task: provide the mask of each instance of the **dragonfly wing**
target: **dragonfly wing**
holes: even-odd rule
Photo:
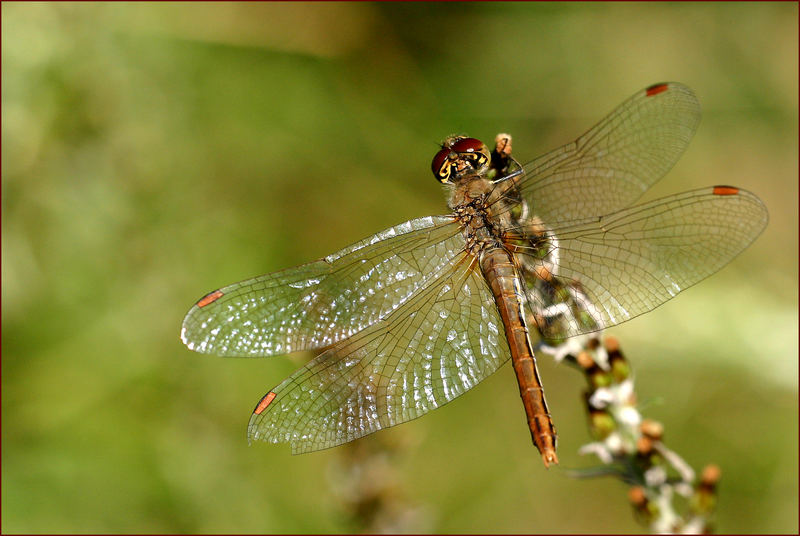
[[[464,252],[450,267],[438,270],[416,294],[378,323],[331,347],[268,393],[257,406],[249,424],[248,435],[251,440],[292,443],[294,453],[313,451],[335,446],[387,427],[414,419],[462,394],[490,375],[510,357],[500,318],[490,292],[474,260]]]
[[[651,310],[720,269],[747,247],[764,229],[768,220],[767,208],[754,194],[733,187],[717,186],[686,192],[622,210],[603,217],[561,228],[554,228],[549,258],[552,263],[544,273],[552,272],[559,288],[573,288],[570,299],[579,302],[575,308],[553,308],[554,300],[545,293],[528,293],[540,331],[547,338],[558,339],[612,326]],[[549,308],[567,316],[566,322],[554,323],[541,313]],[[587,313],[593,316],[596,326],[580,316]],[[547,288],[540,280],[535,286]],[[538,258],[527,263],[543,263]]]
[[[464,244],[459,225],[450,217],[428,217],[410,221],[383,231],[316,262],[236,283],[208,294],[194,305],[184,319],[181,338],[190,349],[204,353],[226,356],[268,356],[327,346],[343,339],[378,321],[397,308],[428,283],[432,274],[445,267],[456,252],[463,250]]]
[[[672,168],[687,147],[700,121],[700,105],[693,91],[682,84],[669,82],[652,86],[633,95],[591,129],[576,140],[523,165],[525,173],[518,181],[519,189],[530,205],[531,210],[551,225],[610,213],[630,205]]]

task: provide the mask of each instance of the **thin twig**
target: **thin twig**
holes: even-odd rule
[[[718,466],[710,465],[704,468],[698,481],[695,477],[695,471],[675,452],[666,447],[663,441],[664,429],[660,422],[643,418],[638,408],[631,366],[622,353],[616,338],[608,336],[601,345],[599,332],[571,339],[556,347],[540,344],[541,350],[578,368],[587,379],[588,387],[584,394],[590,431],[595,441],[582,446],[579,453],[596,455],[603,465],[592,468],[569,471],[570,475],[577,478],[587,478],[601,476],[615,476],[630,485],[628,495],[637,519],[655,533],[699,534],[712,532],[711,520],[717,501],[717,485],[721,474]]]

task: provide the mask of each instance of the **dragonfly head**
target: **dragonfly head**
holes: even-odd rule
[[[432,171],[437,180],[444,184],[453,183],[458,178],[468,173],[479,174],[487,170],[491,160],[488,148],[484,143],[477,139],[461,136],[451,136],[444,141],[441,150],[437,152],[432,161]]]

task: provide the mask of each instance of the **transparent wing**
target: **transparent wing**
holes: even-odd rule
[[[458,225],[451,217],[429,217],[410,221],[383,231],[318,261],[290,269],[265,275],[224,287],[205,296],[194,305],[184,319],[181,338],[190,349],[200,352],[225,356],[268,356],[327,346],[348,337],[383,318],[428,284],[432,274],[441,271],[465,245]]]
[[[378,323],[327,350],[267,394],[256,408],[249,424],[248,435],[251,440],[292,443],[294,454],[318,450],[341,444],[381,429],[414,419],[464,393],[494,372],[510,355],[494,300],[476,264],[463,253],[455,268],[439,269],[420,291]]]
[[[754,194],[733,187],[715,186],[682,193],[561,228],[548,229],[549,238],[544,244],[549,250],[546,256],[521,254],[527,274],[552,274],[555,278],[528,279],[529,299],[539,330],[546,338],[558,339],[612,326],[651,310],[720,269],[746,248],[764,229],[768,220],[767,209]]]
[[[637,93],[623,103],[595,126],[576,140],[523,165],[525,173],[518,181],[518,187],[533,212],[550,225],[607,214],[631,205],[649,188],[670,170],[687,147],[700,121],[700,105],[693,91],[682,84],[669,82],[652,86]]]

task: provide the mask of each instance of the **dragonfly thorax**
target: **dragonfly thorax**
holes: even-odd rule
[[[448,206],[453,210],[457,212],[460,208],[472,207],[479,209],[485,210],[487,204],[486,201],[494,188],[494,184],[483,176],[475,174],[470,174],[459,177],[448,184],[452,187],[449,194]]]
[[[484,192],[474,197],[470,196],[480,191],[476,189],[460,192],[457,187],[453,194],[453,198],[458,194],[465,202],[453,206],[454,214],[462,226],[462,231],[465,241],[465,249],[476,257],[485,250],[497,247],[502,247],[502,235],[501,228],[492,216],[489,209],[489,193]],[[470,182],[472,186],[479,188],[485,184],[492,186],[488,180],[480,179]]]

